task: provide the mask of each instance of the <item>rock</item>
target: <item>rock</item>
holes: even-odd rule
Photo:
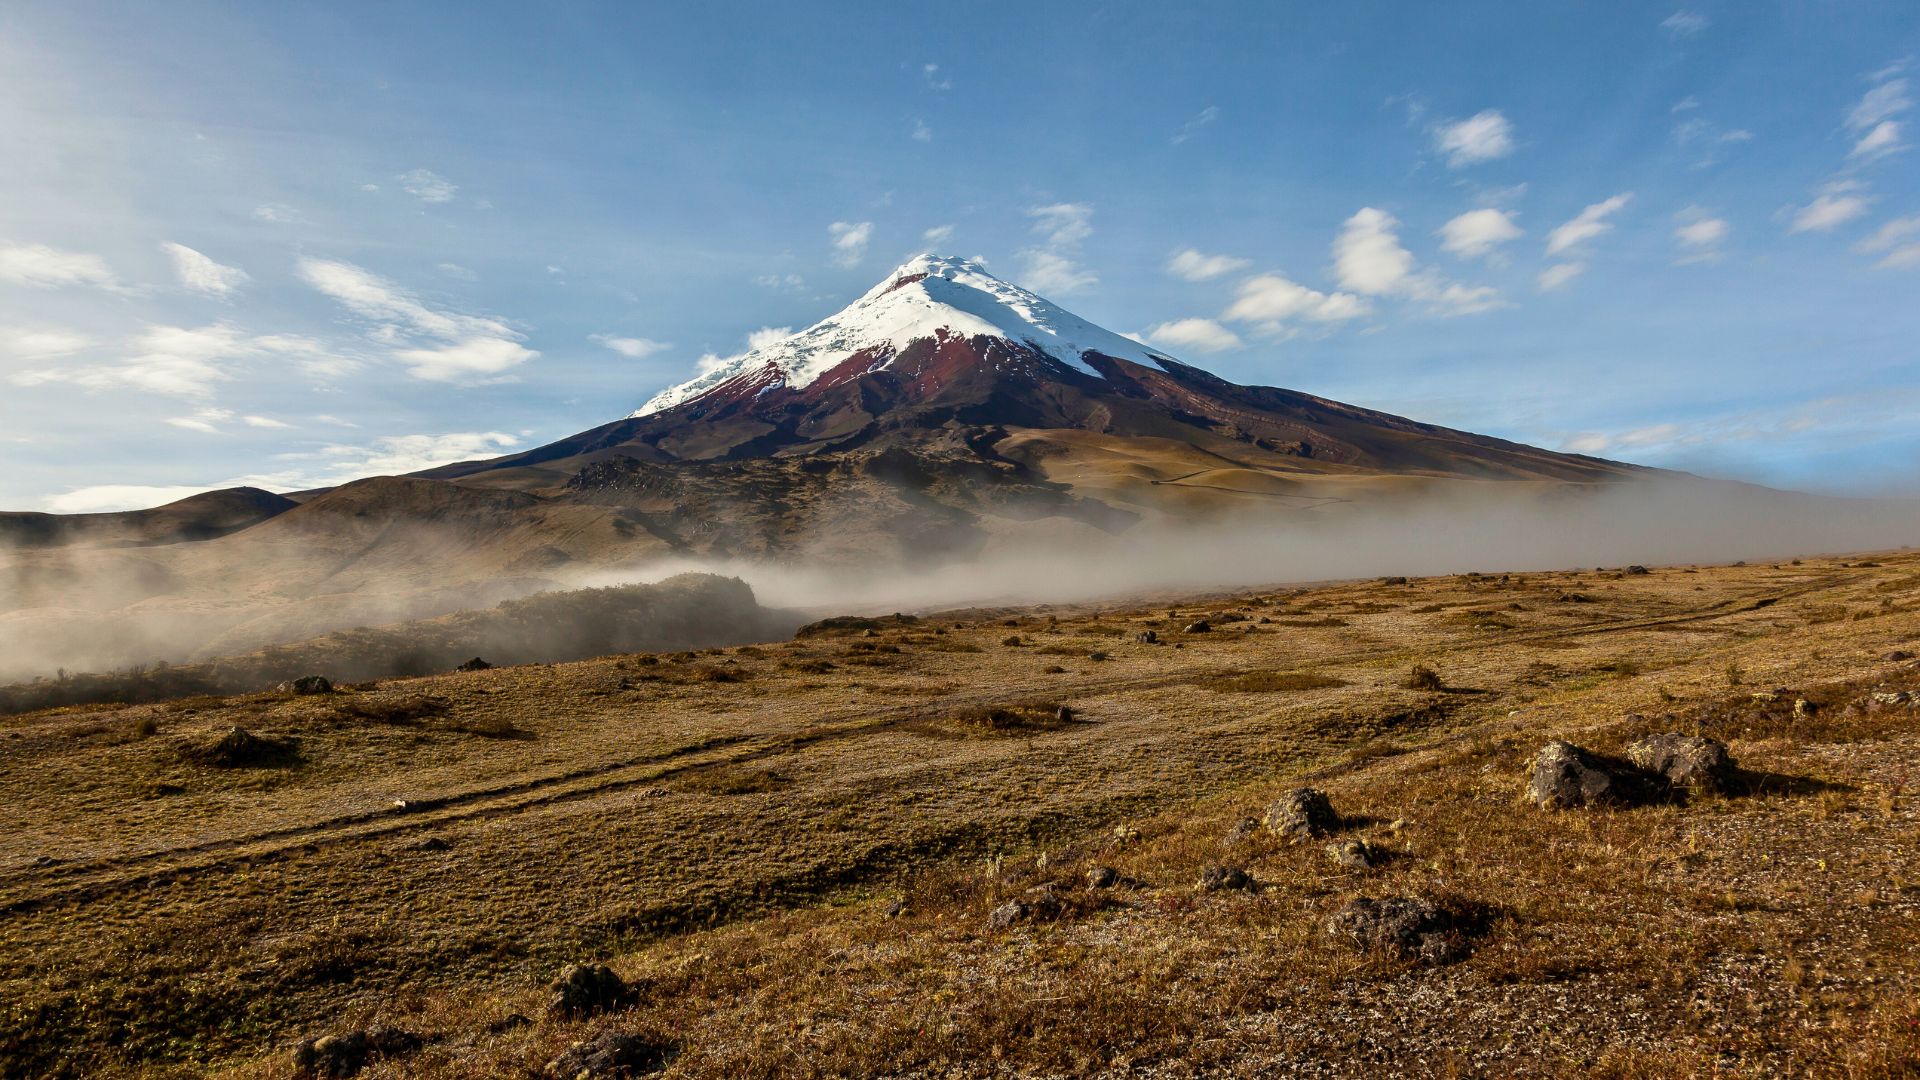
[[[453,845],[443,837],[431,837],[420,841],[410,846],[410,850],[422,852],[440,852],[450,850]]]
[[[290,691],[297,695],[320,695],[333,693],[335,689],[331,682],[327,677],[319,675],[309,675],[298,678],[287,684]]]
[[[1117,870],[1109,866],[1096,866],[1088,871],[1086,878],[1087,885],[1091,888],[1098,889],[1106,889],[1114,887],[1120,883],[1121,877]]]
[[[461,672],[468,672],[490,670],[494,665],[477,656],[459,665],[455,670]]]
[[[1330,858],[1339,865],[1349,869],[1360,870],[1369,870],[1383,861],[1385,853],[1358,839],[1350,839],[1345,841],[1327,846],[1327,851]]]
[[[1212,631],[1212,626],[1207,620],[1201,620],[1187,624],[1184,628],[1183,632],[1189,634],[1197,634],[1208,633]]]
[[[907,917],[912,914],[910,906],[905,899],[896,899],[888,905],[885,911],[885,916],[890,919]]]
[[[1910,695],[1902,690],[1893,692],[1876,692],[1871,695],[1871,701],[1875,704],[1885,706],[1897,706],[1907,704],[1911,699]]]
[[[1625,573],[1629,575],[1646,575],[1652,573],[1645,565],[1635,565],[1631,565],[1626,568]]]
[[[1030,905],[1018,900],[1011,900],[995,908],[989,912],[986,922],[987,928],[997,930],[1006,929],[1032,918],[1032,909]]]
[[[355,1076],[375,1058],[401,1056],[418,1050],[422,1043],[418,1035],[398,1028],[381,1026],[339,1034],[331,1034],[301,1044],[295,1049],[294,1064],[296,1073],[305,1076],[336,1078]]]
[[[1888,662],[1900,662],[1910,660],[1914,658],[1914,654],[1905,650],[1896,649],[1888,652],[1882,655],[1881,660]]]
[[[564,1080],[579,1080],[598,1077],[631,1077],[660,1071],[671,1057],[671,1047],[637,1034],[609,1030],[589,1040],[574,1043],[546,1067],[546,1075]]]
[[[1379,578],[1379,584],[1386,586],[1404,586],[1408,584],[1408,580],[1405,576],[1397,576]]]
[[[1055,721],[1062,724],[1072,723],[1075,719],[1075,714],[1072,708],[1068,705],[1062,704],[1055,711]]]
[[[570,964],[549,988],[555,992],[548,1005],[549,1013],[570,1018],[584,1017],[625,1007],[633,1002],[635,995],[620,976],[604,964]]]
[[[210,745],[188,748],[185,755],[203,764],[219,768],[238,768],[291,763],[297,756],[297,745],[290,740],[256,735],[239,726],[230,727],[220,739]]]
[[[1818,710],[1818,706],[1813,702],[1804,698],[1795,699],[1793,709],[1794,715],[1799,718],[1811,718]]]
[[[1339,819],[1326,795],[1314,788],[1302,787],[1288,792],[1270,806],[1265,814],[1265,825],[1268,830],[1295,843],[1314,839],[1334,831],[1339,825]]]
[[[490,1022],[485,1029],[491,1034],[498,1035],[533,1025],[534,1021],[529,1017],[519,1013],[513,1013]]]
[[[1628,756],[1636,766],[1664,777],[1667,783],[1677,788],[1697,788],[1710,791],[1724,791],[1735,774],[1735,768],[1725,745],[1717,740],[1677,733],[1651,735],[1633,743],[1628,750]]]
[[[1463,935],[1455,931],[1449,914],[1431,903],[1415,898],[1391,897],[1383,899],[1356,898],[1328,919],[1326,927],[1328,933],[1365,951],[1385,953],[1405,959],[1416,959],[1435,966],[1459,959],[1467,952]]]
[[[1627,802],[1627,785],[1601,762],[1585,750],[1561,740],[1555,740],[1544,745],[1533,759],[1527,792],[1529,800],[1543,809],[1559,809],[1598,805],[1615,805]]]
[[[1147,630],[1136,634],[1134,639],[1137,644],[1156,644],[1160,641],[1156,631],[1152,630]]]
[[[1252,837],[1260,827],[1259,819],[1249,817],[1243,819],[1234,825],[1222,838],[1222,843],[1229,846],[1237,845]]]
[[[1209,865],[1203,870],[1200,881],[1200,888],[1206,891],[1253,891],[1257,886],[1246,870],[1236,867],[1217,865]]]

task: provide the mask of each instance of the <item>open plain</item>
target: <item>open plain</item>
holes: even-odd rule
[[[644,1047],[669,1077],[1370,1075],[1897,1076],[1920,1072],[1920,782],[1919,555],[1886,553],[1745,566],[1632,568],[1378,580],[1069,607],[950,611],[819,624],[786,641],[696,653],[623,655],[283,693],[54,710],[0,718],[0,794],[14,814],[0,841],[0,1074],[290,1077],[303,1041],[374,1030],[352,1067],[362,1076],[575,1075],[594,1048]],[[1545,810],[1526,799],[1529,759],[1551,738],[1607,755],[1661,731],[1724,741],[1739,770],[1736,783],[1611,806]],[[1444,956],[1355,947],[1335,917],[1356,897],[1423,901],[1450,920]],[[1338,820],[1301,843],[1269,826],[1268,805],[1303,784],[1326,793]],[[574,962],[607,962],[622,987],[593,1008],[550,1009],[553,979]]]

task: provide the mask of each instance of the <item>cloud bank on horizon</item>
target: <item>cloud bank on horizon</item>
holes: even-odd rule
[[[890,9],[856,23],[766,4],[749,35],[719,33],[725,13],[593,6],[594,18],[559,21],[531,9],[454,27],[426,12],[359,3],[351,20],[300,4],[245,10],[195,2],[149,11],[24,0],[0,43],[0,139],[22,151],[0,180],[0,509],[91,511],[146,505],[241,481],[284,491],[505,452],[613,419],[774,327],[803,327],[834,312],[906,256],[929,247],[969,257],[1094,321],[1244,382],[1276,384],[1542,446],[1819,490],[1912,492],[1920,382],[1920,178],[1911,144],[1920,17],[1910,4],[1868,1],[1827,17],[1633,3],[1492,19],[1474,5],[1289,19],[1265,5],[1219,3],[1204,21],[1150,8],[1103,17],[990,3],[949,11]],[[1015,18],[1031,33],[1088,47],[1036,68],[1000,32]]]

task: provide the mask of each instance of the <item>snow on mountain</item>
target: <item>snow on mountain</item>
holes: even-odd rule
[[[810,385],[854,354],[872,349],[878,358],[870,370],[884,370],[910,341],[937,337],[940,331],[966,338],[989,336],[1027,345],[1076,373],[1094,378],[1105,378],[1083,358],[1088,351],[1145,364],[1157,364],[1171,357],[1082,319],[1035,294],[994,277],[975,261],[926,253],[906,262],[854,303],[833,316],[783,340],[730,359],[694,379],[662,391],[630,416],[642,417],[681,405],[744,375],[757,375],[767,389],[782,386],[798,389]]]

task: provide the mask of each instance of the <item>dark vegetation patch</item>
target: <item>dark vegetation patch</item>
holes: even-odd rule
[[[333,715],[342,720],[401,725],[415,723],[424,719],[442,716],[450,710],[450,703],[446,698],[425,694],[406,694],[395,696],[366,697],[355,695],[333,705]]]
[[[716,795],[738,795],[779,791],[791,786],[793,782],[791,778],[775,770],[734,766],[695,771],[683,778],[680,784],[687,790]]]
[[[1262,671],[1233,676],[1222,676],[1197,680],[1197,684],[1214,691],[1258,693],[1314,690],[1341,687],[1351,684],[1346,680],[1312,671]]]
[[[954,710],[910,722],[905,729],[929,735],[966,738],[985,738],[1027,735],[1061,729],[1077,722],[1068,707],[1058,701],[1046,699],[1032,699],[990,706],[977,706]]]
[[[292,738],[256,734],[236,726],[210,740],[187,744],[181,750],[181,756],[190,762],[208,767],[226,769],[249,768],[283,768],[298,765],[301,760],[298,740]]]
[[[797,629],[793,635],[796,639],[823,636],[844,636],[885,630],[902,629],[919,626],[921,620],[914,616],[897,613],[892,615],[875,617],[857,616],[837,616],[806,624]]]
[[[1322,628],[1345,627],[1350,625],[1349,621],[1330,615],[1317,618],[1303,619],[1274,619],[1271,625],[1286,628]]]

